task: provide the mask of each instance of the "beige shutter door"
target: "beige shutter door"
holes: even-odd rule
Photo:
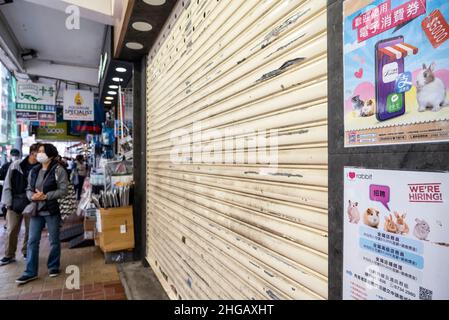
[[[328,294],[327,142],[327,30],[326,0],[194,0],[186,1],[184,10],[164,33],[159,48],[148,56],[147,92],[147,259],[170,297],[174,299],[326,299]],[[260,143],[264,139],[277,143],[276,151],[278,166],[271,166],[259,158]],[[259,139],[264,129],[267,133]]]

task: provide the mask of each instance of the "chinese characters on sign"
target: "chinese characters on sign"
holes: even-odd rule
[[[20,82],[17,85],[17,97],[16,102],[22,104],[28,104],[51,105],[56,105],[56,91],[55,86],[36,83]]]
[[[36,121],[43,123],[56,123],[56,106],[52,105],[48,105],[30,104],[17,103],[16,108],[16,113],[17,121],[23,122]]]
[[[449,195],[449,173],[415,172],[376,170],[353,168],[345,168],[344,199],[344,230],[343,299],[399,299],[403,300],[416,299],[449,299],[449,277],[446,270],[449,263],[449,206],[447,202]]]
[[[426,12],[426,0],[415,0],[409,1],[391,10],[391,0],[389,0],[368,11],[353,19],[353,29],[357,29],[358,42],[361,42],[380,34],[390,29],[404,24],[418,17]]]
[[[369,1],[347,0],[343,2],[344,10],[344,23],[343,30],[344,52],[344,106],[345,147],[352,147],[376,145],[403,144],[449,141],[449,57],[447,53],[449,48],[449,26],[447,22],[449,15],[449,0],[373,0]]]

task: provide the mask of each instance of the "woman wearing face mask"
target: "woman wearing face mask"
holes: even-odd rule
[[[48,229],[51,248],[47,263],[50,277],[55,277],[59,275],[61,250],[60,243],[60,222],[61,218],[58,200],[66,195],[68,188],[68,177],[65,169],[59,165],[56,159],[58,152],[56,148],[51,144],[44,144],[40,146],[37,156],[38,165],[32,169],[29,175],[27,193],[29,200],[37,203],[37,208],[36,215],[31,217],[29,234],[28,249],[28,255],[26,269],[22,276],[16,280],[17,283],[24,284],[30,281],[37,279],[38,274],[39,252],[39,247],[42,231],[46,223]]]

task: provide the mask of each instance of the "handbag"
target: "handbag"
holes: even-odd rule
[[[33,217],[37,216],[37,203],[33,201],[32,202],[28,204],[22,212],[23,215],[29,217]]]

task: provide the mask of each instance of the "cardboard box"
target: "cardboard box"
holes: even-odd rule
[[[135,245],[134,240],[133,208],[130,206],[128,207],[124,207],[104,209],[100,209],[100,219],[99,223],[101,229],[99,233],[99,245],[103,252],[110,252],[133,249]]]

